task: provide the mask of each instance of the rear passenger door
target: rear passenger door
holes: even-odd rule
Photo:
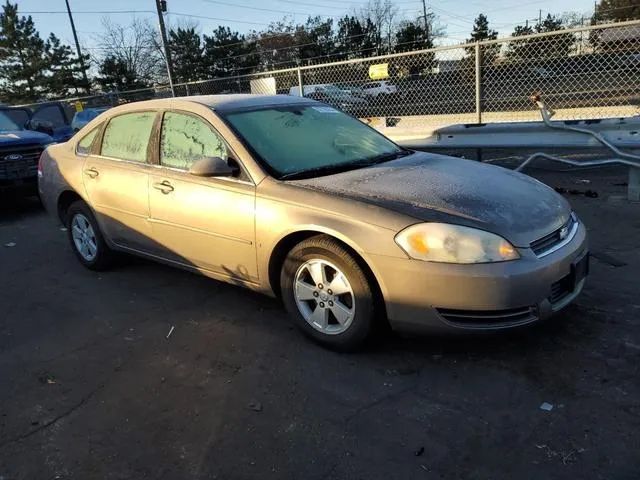
[[[103,132],[97,154],[87,154],[83,170],[84,185],[92,207],[96,213],[107,238],[119,246],[138,251],[147,252],[157,250],[151,238],[151,230],[149,220],[148,184],[150,167],[149,163],[151,144],[150,139],[155,134],[157,111],[141,111],[118,115],[110,119]],[[80,149],[77,154],[82,155]]]

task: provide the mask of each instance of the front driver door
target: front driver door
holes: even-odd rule
[[[204,157],[219,157],[227,161],[230,151],[223,139],[204,118],[188,113],[171,111],[164,114],[159,143],[159,164],[150,176],[149,183],[150,212],[154,239],[163,248],[161,255],[170,260],[189,266],[207,270],[228,277],[251,281],[258,280],[255,240],[255,186],[242,170],[236,178],[204,178],[191,175],[187,171],[195,161]]]

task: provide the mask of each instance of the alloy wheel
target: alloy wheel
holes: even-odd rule
[[[355,299],[353,290],[347,278],[341,270],[333,264],[325,260],[319,259],[313,259],[307,261],[300,266],[296,273],[293,288],[295,301],[299,311],[306,321],[314,328],[322,333],[334,335],[339,334],[347,330],[352,323],[355,313]]]
[[[86,216],[80,213],[76,213],[72,219],[71,226],[72,239],[77,250],[84,260],[91,263],[96,257],[98,252],[97,239],[93,228],[90,222]]]

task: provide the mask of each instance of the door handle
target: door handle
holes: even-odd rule
[[[91,178],[96,178],[99,174],[99,173],[94,167],[87,169],[84,170],[85,175],[89,176]]]
[[[158,183],[154,183],[153,186],[156,189],[162,191],[163,194],[167,194],[173,191],[175,189],[174,188],[169,182],[165,180],[165,181]]]

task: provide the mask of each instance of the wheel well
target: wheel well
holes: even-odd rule
[[[67,212],[70,206],[75,202],[82,199],[75,191],[67,190],[62,193],[59,197],[57,206],[58,216],[61,222],[66,225],[66,218]]]
[[[283,264],[287,255],[296,245],[309,238],[316,236],[328,236],[337,242],[346,250],[351,254],[365,274],[370,283],[376,297],[379,301],[380,305],[384,312],[386,317],[384,298],[379,284],[373,272],[364,259],[350,246],[336,237],[316,231],[299,231],[291,234],[281,239],[274,249],[269,262],[269,279],[271,287],[277,298],[281,298],[280,283],[280,276]]]

